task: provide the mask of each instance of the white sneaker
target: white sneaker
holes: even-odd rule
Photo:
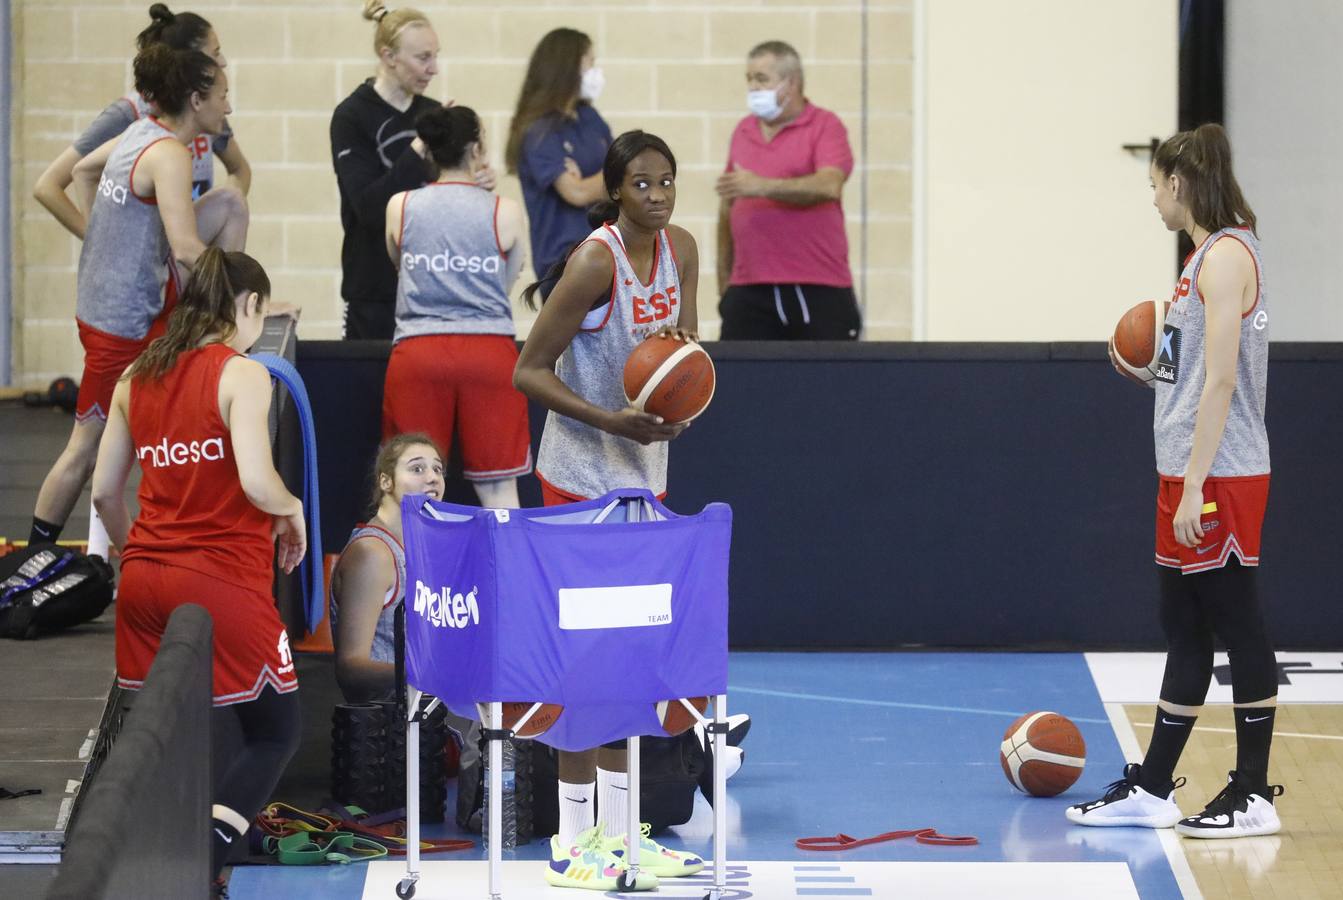
[[[1281,785],[1269,786],[1267,796],[1253,791],[1239,779],[1236,771],[1229,772],[1227,787],[1215,797],[1201,813],[1181,820],[1174,826],[1177,832],[1187,837],[1206,839],[1220,839],[1274,834],[1281,830],[1281,823],[1272,799],[1284,793]]]
[[[1139,786],[1140,764],[1128,764],[1124,770],[1124,777],[1108,786],[1102,798],[1090,802],[1069,806],[1066,811],[1067,819],[1076,824],[1091,826],[1132,826],[1152,828],[1168,828],[1180,821],[1182,814],[1173,798],[1174,789],[1183,784],[1184,778],[1172,783],[1164,799],[1148,792]]]

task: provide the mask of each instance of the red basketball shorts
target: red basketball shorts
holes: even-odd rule
[[[583,501],[591,498],[587,498],[572,494],[556,487],[549,482],[538,471],[537,478],[541,487],[543,506],[548,507]],[[659,501],[664,501],[667,495],[665,492],[656,496]]]
[[[425,432],[447,453],[452,445],[454,432],[459,437],[465,477],[472,481],[490,481],[526,475],[532,468],[527,399],[512,386],[512,375],[519,354],[512,336],[444,334],[403,339],[393,347],[385,379],[382,428],[384,440],[400,433]]]
[[[298,687],[288,636],[269,594],[249,590],[188,569],[144,559],[130,559],[123,565],[116,603],[116,660],[119,686],[129,689],[140,689],[157,652],[169,616],[180,605],[192,602],[205,608],[213,619],[213,705],[223,706],[255,700],[266,685],[284,694]]]
[[[1202,521],[1204,536],[1200,544],[1194,547],[1186,547],[1176,542],[1172,520],[1183,495],[1183,479],[1160,477],[1157,501],[1155,561],[1161,565],[1180,569],[1185,575],[1224,567],[1233,552],[1244,566],[1258,566],[1261,534],[1269,490],[1270,475],[1231,477],[1208,477],[1204,483]]]
[[[83,373],[80,382],[76,406],[76,419],[82,421],[92,417],[106,421],[116,383],[129,366],[151,342],[165,332],[171,306],[165,303],[165,309],[154,321],[145,337],[140,339],[132,339],[110,334],[77,320],[79,338],[85,354]],[[177,304],[174,283],[171,279],[167,288],[172,305]]]

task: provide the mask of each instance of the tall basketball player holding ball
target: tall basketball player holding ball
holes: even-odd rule
[[[1253,214],[1232,174],[1230,146],[1223,128],[1212,123],[1167,139],[1156,151],[1150,172],[1156,207],[1168,230],[1185,230],[1197,248],[1186,261],[1168,310],[1154,367],[1155,397],[1154,435],[1159,482],[1155,557],[1160,573],[1160,612],[1169,650],[1152,739],[1142,764],[1130,764],[1100,799],[1068,808],[1067,817],[1077,824],[1171,827],[1188,837],[1225,838],[1275,833],[1281,828],[1273,800],[1283,789],[1268,783],[1268,761],[1276,705],[1277,669],[1256,591],[1260,536],[1270,478],[1269,447],[1264,420],[1268,353],[1267,302]],[[1237,750],[1236,766],[1225,787],[1199,815],[1183,818],[1174,801],[1174,769],[1205,699],[1212,673],[1214,636],[1223,641],[1231,659]]]
[[[522,349],[514,376],[515,386],[549,410],[535,468],[548,506],[598,497],[617,488],[643,487],[660,496],[665,493],[669,442],[686,428],[630,406],[624,393],[623,370],[631,351],[645,340],[696,341],[698,253],[694,239],[685,229],[669,224],[676,200],[676,160],[664,140],[638,130],[619,135],[608,150],[602,175],[609,201],[589,213],[595,229],[548,277],[559,276]],[[552,839],[552,859],[544,874],[551,885],[609,891],[623,883],[627,804],[626,750],[621,746],[559,754],[560,833]],[[659,877],[694,874],[704,866],[700,858],[668,850],[646,837],[641,842],[638,882],[623,889],[651,890]],[[594,827],[593,794],[601,805],[605,828]],[[523,292],[528,304],[534,303],[539,283]]]

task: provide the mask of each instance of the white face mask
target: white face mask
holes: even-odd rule
[[[600,96],[605,85],[604,75],[601,68],[594,66],[583,72],[581,77],[580,98],[589,102],[595,102]]]
[[[778,98],[777,89],[761,89],[748,91],[747,98],[747,107],[752,114],[763,120],[768,121],[776,119],[782,112],[782,107]]]

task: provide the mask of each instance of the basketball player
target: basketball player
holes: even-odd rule
[[[164,335],[153,342],[116,385],[94,477],[93,498],[123,559],[115,625],[118,684],[138,690],[147,675],[171,612],[188,601],[205,607],[213,619],[213,700],[217,716],[235,717],[245,742],[217,782],[212,813],[212,864],[215,877],[277,782],[299,741],[299,708],[294,660],[272,596],[273,558],[289,573],[307,550],[302,502],[286,489],[272,463],[268,421],[271,386],[266,368],[241,356],[261,334],[270,292],[269,280],[259,264],[245,253],[204,250]],[[142,473],[139,514],[132,525],[123,496],[130,468],[138,461]]]
[[[405,593],[405,556],[402,541],[401,499],[407,494],[421,493],[439,500],[444,484],[443,456],[431,438],[422,434],[398,434],[385,443],[376,458],[372,519],[355,527],[332,573],[330,610],[337,682],[347,703],[360,703],[392,697],[396,689],[394,614]]]
[[[393,195],[386,209],[385,249],[398,269],[396,329],[384,386],[383,439],[402,432],[427,432],[440,447],[449,447],[456,429],[460,442],[465,478],[472,483],[484,507],[518,507],[517,477],[532,471],[526,398],[512,386],[512,373],[518,357],[509,293],[521,266],[520,236],[524,227],[521,207],[513,200],[498,197],[477,185],[475,175],[487,161],[480,120],[472,109],[458,106],[434,108],[421,116],[415,126],[434,163],[435,180],[422,188]]]
[[[623,397],[622,372],[627,355],[644,339],[696,340],[698,251],[691,233],[669,222],[676,200],[676,161],[664,140],[638,130],[620,135],[610,146],[602,170],[609,203],[593,209],[595,229],[569,256],[522,349],[513,380],[520,390],[549,409],[536,467],[546,506],[598,497],[616,488],[644,487],[660,497],[666,493],[667,443],[687,427],[632,408]],[[560,833],[551,839],[552,860],[544,875],[551,885],[612,891],[625,873],[623,836],[627,831],[626,750],[620,746],[559,754]],[[637,882],[626,889],[652,890],[660,877],[694,874],[704,866],[701,858],[671,851],[644,836]],[[593,791],[602,807],[606,828],[594,827]],[[533,304],[539,283],[524,291],[525,300]]]
[[[71,233],[82,239],[87,225],[84,214],[65,192],[73,180],[74,166],[86,155],[119,136],[133,123],[156,112],[138,90],[110,103],[73,143],[51,163],[34,184],[33,196]],[[226,122],[219,135],[198,134],[187,146],[192,155],[193,196],[202,233],[218,231],[220,220],[235,217],[249,188],[252,170]],[[199,50],[212,58],[221,69],[227,65],[217,34],[207,20],[192,12],[174,14],[161,2],[149,7],[151,23],[137,38],[138,51],[160,42],[175,50]],[[214,189],[214,159],[217,155],[229,175],[229,186]],[[223,249],[242,250],[242,242],[232,241]]]
[[[78,199],[89,216],[78,269],[76,318],[85,361],[76,408],[76,420],[68,444],[45,479],[37,499],[30,541],[56,541],[93,468],[113,389],[119,376],[165,326],[165,287],[178,283],[177,264],[191,266],[210,242],[238,247],[246,230],[246,209],[218,223],[219,231],[199,233],[191,196],[192,158],[188,148],[198,134],[218,134],[230,109],[225,71],[201,51],[178,51],[157,42],[139,53],[134,64],[136,89],[160,111],[135,122],[117,139],[107,142],[77,163],[74,173]]]
[[[1078,824],[1172,827],[1189,838],[1225,838],[1276,833],[1281,825],[1273,801],[1283,787],[1267,783],[1278,679],[1274,653],[1264,623],[1256,588],[1261,528],[1268,495],[1270,464],[1265,415],[1269,317],[1254,216],[1233,175],[1229,142],[1221,126],[1213,124],[1174,135],[1159,146],[1150,170],[1155,205],[1168,230],[1185,230],[1197,248],[1186,261],[1167,314],[1157,362],[1154,431],[1159,482],[1155,557],[1160,573],[1160,611],[1168,652],[1153,736],[1142,765],[1130,764],[1099,800],[1069,807],[1067,817]],[[1173,772],[1207,694],[1213,667],[1214,637],[1222,639],[1231,659],[1237,750],[1236,766],[1225,788],[1197,815],[1183,818],[1173,798]]]

